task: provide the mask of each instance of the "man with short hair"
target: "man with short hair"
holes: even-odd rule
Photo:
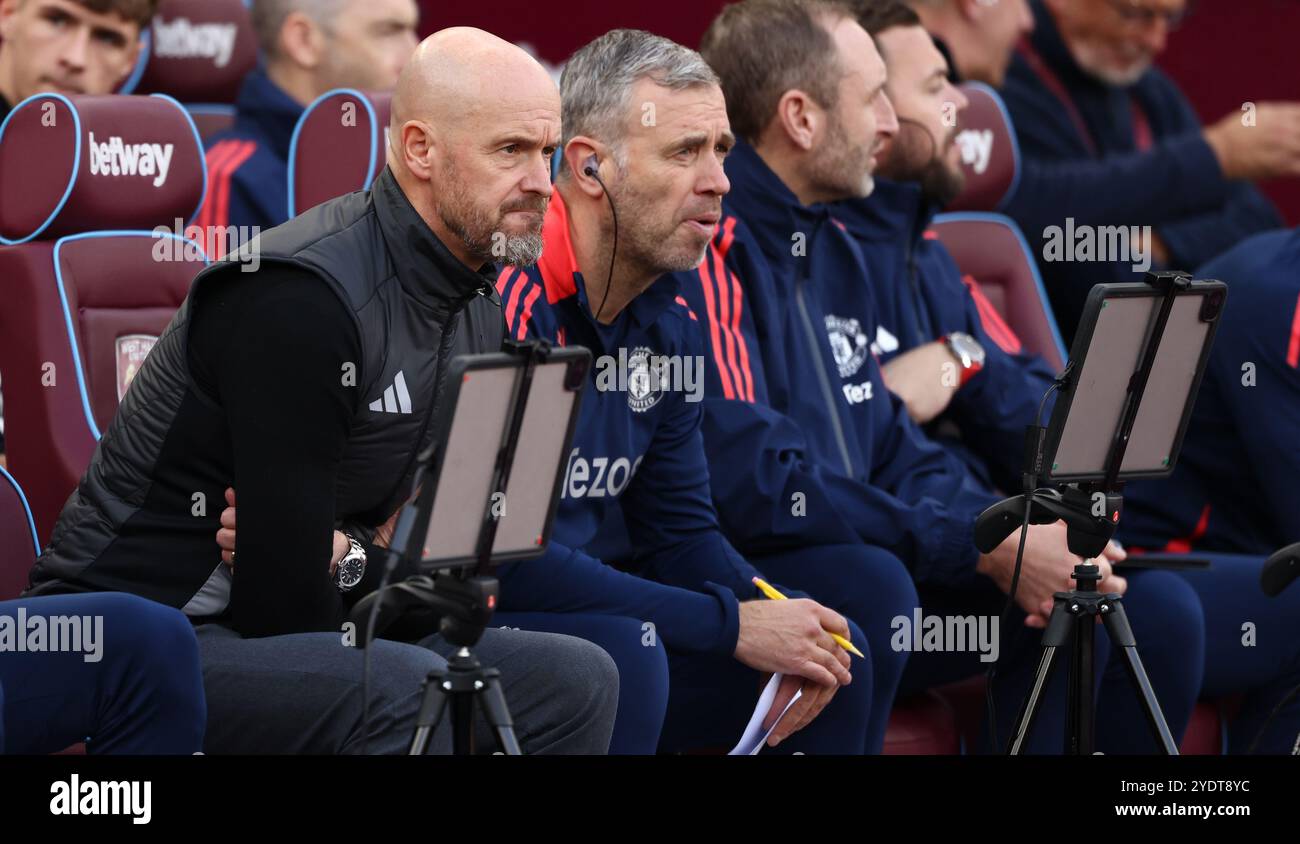
[[[947,63],[912,9],[898,0],[853,0],[849,3],[859,23],[872,35],[889,71],[886,90],[899,115],[900,129],[882,155],[873,196],[836,203],[832,210],[862,250],[879,336],[891,338],[878,351],[886,382],[931,440],[962,461],[974,483],[992,495],[1020,490],[1026,425],[1031,424],[1055,374],[1041,358],[1021,351],[1018,339],[982,296],[977,279],[963,275],[930,226],[936,212],[960,192],[965,181],[955,142],[967,100],[947,79]],[[1190,586],[1168,571],[1125,572],[1125,597],[1142,657],[1173,734],[1181,736],[1195,703],[1204,663],[1201,604]],[[1143,725],[1140,712],[1125,709],[1132,697],[1121,659],[1098,659],[1102,696],[1117,698],[1100,732],[1101,747],[1111,753],[1132,750],[1126,741],[1114,741],[1113,723]],[[915,657],[901,683],[908,694],[974,674],[984,666]],[[970,594],[971,606],[993,612],[1004,597],[991,590]],[[1039,628],[1051,610],[1051,593],[1025,622]],[[1015,669],[1034,653],[1008,650],[1003,660]],[[997,694],[998,708],[1015,711],[1015,695]],[[921,589],[923,605],[937,600],[934,591]],[[1074,588],[1068,575],[1055,588]],[[946,119],[955,105],[956,122]],[[1116,548],[1112,560],[1124,558]]]
[[[488,245],[499,243],[519,263],[537,260],[541,216],[518,211],[543,207],[551,192],[547,152],[559,139],[559,95],[544,69],[519,49],[481,30],[454,27],[424,41],[399,80],[392,107],[390,163],[369,191],[335,199],[261,235],[261,262],[253,273],[231,260],[200,272],[185,302],[142,366],[32,572],[33,594],[122,589],[181,609],[196,625],[209,713],[205,747],[212,752],[401,753],[410,745],[423,680],[453,649],[437,634],[411,644],[379,640],[368,645],[370,697],[363,700],[362,653],[350,645],[344,621],[349,603],[375,585],[383,564],[367,561],[377,529],[411,496],[418,455],[430,446],[446,363],[458,352],[496,351],[503,333]],[[608,655],[586,641],[548,634],[488,629],[475,648],[481,661],[498,669],[524,752],[602,753],[607,749],[617,700],[617,672]],[[239,493],[239,536],[228,566],[216,539],[222,495],[231,486]],[[432,737],[434,750],[449,750],[452,729],[446,721]],[[480,747],[492,746],[491,733],[479,719]]]
[[[235,227],[241,234],[254,226],[264,230],[288,220],[288,157],[293,132],[306,106],[324,93],[343,86],[364,91],[391,91],[415,46],[419,10],[414,0],[255,0],[251,17],[262,55],[262,64],[246,77],[238,95],[234,126],[207,138],[208,183],[205,204],[193,222],[207,231],[220,227]]]
[[[66,94],[110,94],[128,75],[137,61],[142,46],[141,35],[154,13],[159,0],[0,0],[0,122],[13,106],[36,93],[50,92]]]

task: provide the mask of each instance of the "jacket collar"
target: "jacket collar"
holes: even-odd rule
[[[434,306],[445,306],[448,300],[461,305],[480,292],[498,302],[494,284],[496,276],[491,262],[474,269],[467,266],[451,253],[420,216],[397,183],[390,169],[386,167],[371,187],[371,198],[388,251],[394,262],[399,280],[407,293],[422,303]]]
[[[823,223],[833,219],[827,205],[804,206],[793,192],[767,164],[752,146],[744,142],[738,142],[727,158],[724,166],[731,183],[731,190],[724,201],[761,241],[790,243],[793,232],[805,232],[810,235]],[[779,251],[783,254],[788,253],[788,249]]]
[[[240,89],[236,103],[238,121],[251,126],[266,140],[271,151],[281,160],[287,163],[293,132],[305,108],[271,80],[264,67],[260,66],[247,75]]]
[[[830,207],[836,219],[841,220],[852,235],[864,241],[899,241],[915,243],[920,240],[939,209],[938,205],[925,198],[919,184],[911,182],[899,182],[877,177],[872,194],[868,198],[850,200],[834,204]]]
[[[588,299],[584,280],[578,265],[573,247],[569,217],[561,194],[557,189],[550,198],[543,228],[543,253],[538,265],[545,289],[548,302],[553,304],[567,298],[576,297],[580,311],[606,345],[623,334],[631,324],[643,329],[653,324],[674,301],[680,289],[680,281],[674,273],[664,274],[630,302],[621,314],[608,326],[597,323],[593,317],[594,309]]]

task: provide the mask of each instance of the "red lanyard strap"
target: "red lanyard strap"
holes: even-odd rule
[[[1099,149],[1092,134],[1063,82],[1047,64],[1029,40],[1022,38],[1017,47],[1017,51],[1053,95],[1058,99],[1092,157],[1099,157]],[[1153,140],[1152,129],[1145,113],[1135,97],[1130,96],[1131,111],[1135,144],[1137,151],[1144,152],[1151,148]]]

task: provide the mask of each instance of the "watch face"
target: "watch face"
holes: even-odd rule
[[[952,348],[958,356],[970,359],[975,365],[982,365],[985,355],[982,345],[970,335],[962,332],[953,332],[949,337]]]
[[[347,590],[355,587],[361,580],[365,571],[365,561],[354,557],[340,561],[336,576],[336,582],[339,589]]]

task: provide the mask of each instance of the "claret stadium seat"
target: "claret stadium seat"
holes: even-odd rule
[[[39,552],[38,540],[30,508],[21,488],[8,472],[0,467],[0,602],[14,599],[26,588],[30,570]]]
[[[122,86],[120,93],[167,94],[182,102],[194,118],[201,137],[205,138],[233,124],[237,96],[244,77],[257,66],[258,45],[251,21],[250,0],[162,0],[146,35],[146,47],[134,73]]]
[[[1016,189],[1019,177],[1020,159],[1014,128],[998,94],[981,83],[965,83],[960,87],[970,104],[961,114],[958,139],[966,181],[964,190],[936,220],[926,236],[939,238],[954,257],[982,313],[986,328],[993,337],[1006,337],[1005,348],[1023,348],[1044,357],[1057,371],[1063,366],[1066,352],[1033,256],[1020,228],[1008,217],[997,212]]]
[[[196,271],[207,263],[199,244],[176,231],[201,203],[206,176],[202,147],[191,117],[173,98],[162,96],[76,96],[41,94],[17,105],[0,129],[0,242],[0,369],[4,383],[8,467],[27,492],[40,538],[45,540],[137,370],[185,296]]]
[[[386,93],[365,93],[351,89],[338,89],[326,93],[309,105],[300,118],[291,139],[288,178],[288,214],[290,218],[321,203],[350,192],[366,189],[386,166],[391,95]]]

